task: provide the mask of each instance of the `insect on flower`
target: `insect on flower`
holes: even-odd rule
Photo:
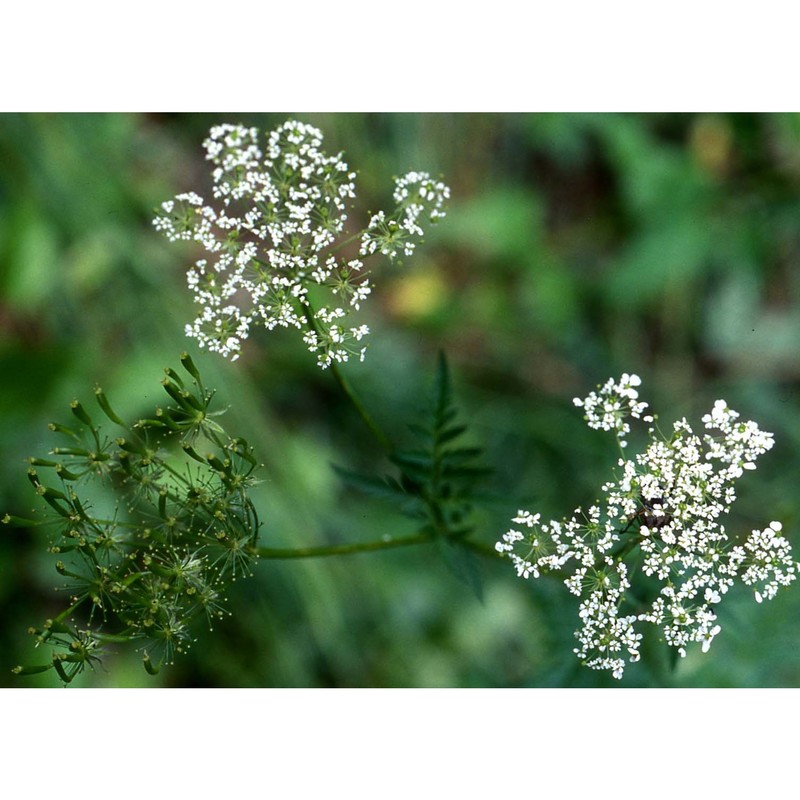
[[[639,500],[641,507],[633,514],[628,517],[628,525],[620,532],[624,533],[627,532],[633,523],[638,521],[640,526],[645,526],[649,529],[660,529],[665,527],[673,521],[673,516],[668,513],[664,510],[665,500],[661,497],[656,497],[649,499],[640,496]]]

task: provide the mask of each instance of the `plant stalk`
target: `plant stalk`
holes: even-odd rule
[[[253,552],[261,558],[272,559],[290,559],[320,557],[374,551],[422,544],[432,541],[433,537],[428,534],[418,534],[411,536],[396,538],[388,538],[375,541],[349,543],[345,544],[316,546],[297,548],[254,548]]]

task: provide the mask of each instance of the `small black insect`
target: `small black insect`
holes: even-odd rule
[[[647,499],[640,495],[639,501],[642,507],[629,517],[627,526],[623,529],[622,533],[626,532],[634,522],[638,520],[641,528],[642,524],[650,529],[659,529],[664,527],[673,521],[673,517],[664,511],[665,502],[663,498],[658,497]]]

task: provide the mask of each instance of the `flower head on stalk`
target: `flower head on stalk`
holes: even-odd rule
[[[188,284],[201,311],[185,330],[199,345],[234,360],[239,357],[243,343],[253,326],[295,328],[303,332],[303,340],[322,368],[364,355],[363,338],[369,333],[368,326],[348,324],[348,316],[359,308],[372,291],[364,261],[378,253],[393,259],[397,254],[412,255],[426,220],[434,223],[445,215],[444,207],[450,189],[423,172],[412,172],[396,180],[394,211],[374,213],[366,229],[348,238],[346,234],[348,204],[355,198],[355,176],[340,154],[328,156],[322,148],[323,135],[318,129],[297,121],[287,121],[267,135],[262,144],[258,129],[228,124],[214,126],[204,144],[207,158],[212,164],[214,208],[195,192],[182,193],[160,205],[153,224],[172,241],[192,241],[204,247],[207,256],[196,261],[187,274]],[[337,250],[351,237],[361,242],[358,258],[337,255]],[[318,311],[311,305],[321,298]]]
[[[757,602],[773,598],[780,587],[796,580],[797,567],[779,521],[772,521],[762,530],[754,530],[742,543],[732,543],[720,519],[736,501],[735,483],[746,471],[755,469],[757,458],[773,446],[773,437],[752,421],[745,422],[720,399],[702,420],[706,432],[698,436],[684,418],[675,422],[669,438],[650,427],[648,447],[633,458],[619,458],[617,475],[601,487],[605,497],[585,511],[579,508],[567,519],[543,522],[541,516],[521,509],[513,519],[514,525],[496,545],[496,550],[511,560],[519,576],[536,578],[547,572],[562,572],[567,589],[581,599],[579,615],[583,627],[576,631],[576,654],[587,667],[609,671],[621,679],[626,661],[638,661],[643,622],[660,627],[663,639],[683,657],[689,644],[699,643],[705,653],[721,630],[714,608],[738,579],[752,588]],[[618,382],[613,379],[585,398],[573,401],[585,410],[589,427],[613,432],[624,449],[629,431],[628,416],[653,423],[653,416],[641,416],[647,405],[638,399],[639,377],[625,374]],[[626,560],[638,548],[639,570],[659,587],[643,602],[641,590],[633,598]]]

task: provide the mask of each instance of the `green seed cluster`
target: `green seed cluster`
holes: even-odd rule
[[[209,412],[214,392],[205,389],[194,363],[185,353],[180,359],[189,379],[168,368],[162,384],[171,402],[128,427],[114,411],[101,388],[94,391],[98,406],[121,434],[111,439],[77,400],[70,405],[78,425],[49,425],[66,443],[51,450],[51,459],[30,458],[29,481],[46,505],[47,523],[57,530],[49,550],[58,557],[55,570],[68,581],[61,587],[69,596],[68,608],[40,628],[29,629],[39,644],[55,646],[49,664],[14,668],[20,675],[54,668],[65,683],[99,660],[108,643],[137,642],[146,668],[153,673],[192,644],[191,626],[196,617],[205,617],[210,626],[225,613],[225,593],[232,580],[251,573],[260,522],[248,492],[257,463],[246,440],[229,436],[215,418],[222,412]],[[94,509],[114,498],[106,514]]]

